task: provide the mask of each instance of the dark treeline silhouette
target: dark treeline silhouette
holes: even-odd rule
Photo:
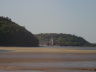
[[[40,45],[52,45],[52,41],[53,43],[53,45],[60,46],[93,46],[93,45],[81,37],[80,37],[73,35],[69,34],[65,34],[59,33],[61,34],[53,33],[43,33],[39,34],[36,34],[37,38],[38,37]]]
[[[7,17],[2,17],[1,15],[0,20],[0,46],[38,46],[39,45],[39,41],[38,40],[31,32],[27,31],[24,27],[19,25],[14,22],[9,18]]]

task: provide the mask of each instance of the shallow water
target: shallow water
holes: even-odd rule
[[[12,52],[12,50],[0,50],[0,53],[3,53]]]
[[[48,46],[44,47],[46,46],[42,47],[35,47],[38,48],[61,48],[68,49],[72,49],[85,50],[96,50],[96,47],[86,47],[74,46],[51,46],[53,47],[50,46],[46,47]],[[31,47],[29,48],[34,48],[32,47]]]
[[[78,46],[43,46],[39,47],[27,47],[30,48],[59,48],[70,49],[83,50],[96,50],[96,47],[84,47],[80,46],[82,47]],[[19,47],[22,48],[27,48],[25,47]],[[18,46],[17,48],[19,48]]]

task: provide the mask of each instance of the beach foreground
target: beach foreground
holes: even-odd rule
[[[96,71],[96,50],[81,50],[60,48],[35,48],[27,47],[29,48],[25,47],[0,47],[0,50],[9,50],[9,52],[3,52],[5,53],[1,52],[0,55],[0,68],[1,72],[29,72],[29,71],[32,72],[76,72],[74,71],[79,72],[92,72]]]

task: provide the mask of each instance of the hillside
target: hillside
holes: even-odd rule
[[[69,34],[65,34],[59,33],[61,34],[53,33],[42,33],[40,34],[36,34],[36,35],[39,40],[40,45],[43,46],[41,45],[50,46],[54,45],[59,46],[91,46],[91,43],[90,43],[81,37],[80,37],[73,35]]]
[[[25,29],[25,28],[12,21],[10,18],[6,17],[0,17],[0,46],[38,46],[39,42],[37,38],[31,33]]]

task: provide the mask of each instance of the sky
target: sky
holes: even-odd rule
[[[96,0],[0,0],[0,16],[6,16],[10,18],[15,22],[22,26],[23,26],[28,30],[34,34],[41,33],[59,33],[74,34],[82,37],[88,41],[92,43],[96,43],[96,11]]]

